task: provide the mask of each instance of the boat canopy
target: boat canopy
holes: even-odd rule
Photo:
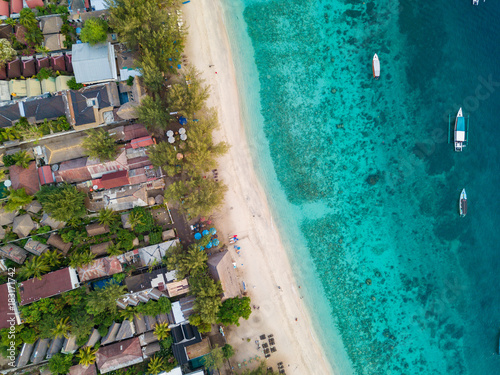
[[[464,117],[457,117],[456,131],[465,132],[465,121]]]

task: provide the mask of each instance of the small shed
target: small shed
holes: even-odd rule
[[[24,247],[24,249],[37,256],[39,256],[50,247],[38,241],[34,240],[30,237]]]
[[[24,214],[26,215],[19,216],[14,219],[13,226],[13,232],[17,234],[20,237],[27,237],[30,233],[36,226],[29,214]]]
[[[72,242],[67,243],[63,241],[61,236],[60,235],[56,233],[52,233],[49,238],[47,242],[47,244],[48,244],[55,247],[59,250],[60,250],[63,255],[66,256],[72,245]]]
[[[90,246],[90,251],[98,256],[106,255],[107,253],[107,249],[114,244],[113,243],[112,241],[107,241],[102,243],[101,243]]]
[[[86,230],[89,237],[92,237],[98,235],[104,234],[109,232],[109,226],[100,224],[99,223],[95,223],[86,226]]]

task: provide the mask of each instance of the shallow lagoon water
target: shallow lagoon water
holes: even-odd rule
[[[335,370],[342,374],[500,374],[500,356],[496,354],[500,328],[500,295],[497,291],[499,268],[499,193],[498,152],[500,89],[500,5],[490,1],[473,8],[469,1],[452,2],[441,0],[427,4],[405,1],[368,2],[303,0],[223,0],[225,18],[230,34],[247,133],[257,171],[269,196],[270,204],[296,274],[316,323],[315,328]],[[470,119],[470,143],[463,153],[455,153],[448,141],[448,123],[461,105]],[[465,219],[458,216],[458,196],[464,186],[469,196],[469,212]],[[380,56],[382,79],[372,79],[371,58],[375,52]]]

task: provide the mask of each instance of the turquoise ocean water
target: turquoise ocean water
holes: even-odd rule
[[[500,374],[498,347],[500,331],[500,293],[498,289],[500,236],[499,191],[500,81],[500,4],[489,0],[474,8],[468,0],[421,2],[410,1],[258,0],[222,0],[226,25],[229,30],[247,134],[257,171],[269,196],[270,205],[289,254],[295,274],[315,322],[315,328],[332,366],[340,374]],[[453,152],[453,146],[447,143],[449,114],[455,115],[460,106],[470,118],[470,144],[462,154]],[[458,216],[458,197],[462,188],[468,189],[469,211],[466,219]],[[381,80],[372,79],[371,58],[377,52],[381,62]]]

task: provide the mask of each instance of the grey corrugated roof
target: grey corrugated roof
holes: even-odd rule
[[[143,314],[138,316],[134,316],[134,324],[136,333],[139,334],[146,332],[147,330],[147,329]]]
[[[10,127],[13,125],[13,121],[17,121],[20,117],[20,114],[18,102],[14,104],[6,105],[0,107],[0,126],[1,128]]]
[[[116,341],[116,336],[120,327],[120,323],[113,322],[113,323],[109,328],[108,333],[101,341],[101,345],[105,345],[113,342]]]
[[[101,336],[96,328],[94,328],[85,346],[93,347],[101,337]]]
[[[35,364],[37,364],[43,361],[47,352],[49,346],[50,340],[51,339],[41,339],[36,342],[36,343],[33,351],[31,357],[31,362]]]
[[[133,323],[129,320],[124,320],[121,325],[116,335],[116,341],[119,341],[130,338],[134,336],[135,331]]]
[[[28,344],[24,343],[20,353],[19,354],[17,358],[16,365],[16,367],[22,367],[26,365],[29,361],[33,348],[34,344]]]
[[[23,104],[26,118],[34,117],[37,122],[46,119],[54,119],[66,115],[65,110],[66,106],[64,102],[63,96],[59,95],[60,96],[55,96],[26,101]]]
[[[87,43],[82,43],[80,44],[73,44],[72,49],[72,63],[76,81],[79,83],[86,83],[108,81],[117,79],[117,72],[114,49],[111,43],[100,44],[92,46]]]
[[[53,341],[51,343],[47,353],[47,359],[49,359],[54,355],[60,352],[62,348],[64,341],[64,337],[60,337],[53,339]]]

